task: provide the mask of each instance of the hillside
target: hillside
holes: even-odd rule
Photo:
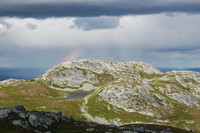
[[[21,104],[25,106],[28,110],[49,111],[61,111],[67,115],[71,115],[80,120],[87,120],[104,124],[113,124],[120,125],[132,123],[145,123],[160,124],[189,130],[200,131],[200,73],[189,71],[174,71],[163,73],[152,66],[143,62],[109,62],[97,60],[81,60],[77,61],[69,61],[54,67],[46,72],[45,74],[32,80],[18,80],[12,79],[0,82],[0,107],[12,107]],[[84,98],[82,98],[71,100],[56,100],[66,97],[71,92],[90,92],[92,93]]]
[[[76,132],[81,133],[90,132],[94,133],[99,132],[104,133],[104,132],[133,133],[147,133],[162,132],[193,133],[192,131],[181,130],[181,129],[170,127],[158,125],[148,124],[133,124],[118,126],[112,124],[108,125],[95,123],[94,122],[80,121],[75,119],[71,116],[63,116],[61,111],[57,113],[53,112],[48,112],[30,111],[26,111],[26,110],[23,106],[19,105],[12,108],[0,108],[0,132],[3,133],[17,133],[15,132],[24,133],[43,133],[41,132],[49,133],[53,132],[57,133]]]

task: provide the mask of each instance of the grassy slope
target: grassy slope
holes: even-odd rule
[[[48,111],[57,111],[55,112],[61,111],[65,115],[71,115],[80,120],[86,120],[82,115],[80,108],[83,102],[83,99],[69,100],[56,100],[60,98],[66,97],[68,92],[59,91],[47,87],[43,84],[39,82],[31,81],[24,81],[19,85],[14,87],[10,86],[4,88],[0,88],[0,107],[12,107],[20,104],[25,106],[27,110]],[[104,117],[108,120],[114,121],[117,117],[121,121],[119,122],[124,123],[141,122],[146,123],[157,123],[153,117],[142,115],[138,113],[130,113],[109,104],[101,99],[99,95],[94,93],[88,100],[88,113],[95,117],[96,116]],[[172,114],[162,120],[168,119],[169,123],[164,124],[181,128],[187,127],[196,131],[200,130],[198,126],[200,123],[200,110],[196,108],[191,108],[184,105],[178,103],[171,99],[161,92],[155,88],[156,84],[151,84],[155,90],[155,92],[163,96],[168,100],[174,105],[174,110],[173,114]],[[141,77],[151,79],[163,76],[164,75],[148,75],[141,73]],[[190,124],[185,122],[188,120],[193,120],[196,122]]]
[[[173,113],[162,114],[164,116],[160,119],[164,121],[166,120],[170,121],[166,123],[162,123],[156,122],[156,118],[155,118],[137,113],[133,112],[134,113],[127,112],[108,103],[102,99],[99,95],[94,93],[94,94],[89,97],[87,107],[88,105],[88,113],[90,113],[93,117],[97,116],[99,117],[103,117],[108,120],[110,121],[114,121],[117,119],[115,118],[120,119],[119,123],[131,123],[135,122],[148,123],[152,123],[163,124],[168,126],[172,126],[185,129],[186,127],[190,129],[192,129],[196,131],[200,131],[200,126],[199,128],[200,122],[200,109],[193,107],[189,107],[174,100],[167,96],[154,87],[161,84],[157,84],[153,83],[155,84],[151,84],[155,91],[154,92],[166,98],[166,100],[170,102],[173,106],[172,111],[173,109]],[[149,75],[142,73],[141,72],[141,76],[144,78],[153,79],[161,77],[165,75],[166,74],[153,75]],[[182,89],[186,90],[187,89],[181,86],[181,89]],[[195,122],[188,123],[188,121],[193,121]],[[175,84],[180,87],[177,83]]]
[[[100,96],[97,94],[93,94],[88,100],[88,105],[87,103],[88,109],[88,113],[90,113],[93,117],[97,116],[99,117],[103,117],[108,120],[114,121],[116,118],[121,120],[120,123],[124,123],[139,122],[147,122],[147,123],[151,122],[152,118],[152,117],[139,114],[140,113],[130,113],[109,104],[103,100],[101,100]]]
[[[200,129],[198,126],[199,125],[200,111],[200,110],[192,108],[187,107],[183,105],[177,104],[175,104],[174,111],[175,112],[166,118],[160,119],[163,120],[168,120],[170,121],[166,123],[156,122],[156,118],[154,118],[150,116],[148,116],[133,112],[134,113],[127,112],[123,110],[109,104],[103,100],[102,100],[98,94],[93,94],[88,100],[88,105],[87,103],[88,109],[88,113],[90,113],[93,117],[98,116],[98,117],[102,117],[112,122],[118,119],[120,119],[119,123],[132,123],[136,122],[145,123],[154,123],[159,124],[176,127],[184,129],[187,127],[196,131],[199,131]],[[191,124],[187,123],[188,120],[193,120],[196,122]],[[188,110],[188,112],[184,112],[187,110]]]
[[[56,100],[58,99],[66,97],[68,92],[60,91],[49,88],[43,85],[42,83],[30,81],[25,81],[20,84],[20,85],[13,87],[14,86],[9,86],[0,88],[0,107],[12,107],[18,105],[24,105],[27,110],[47,111],[63,112],[64,115],[71,115],[82,120],[86,119],[81,115],[80,106],[83,101],[82,99],[70,100]]]

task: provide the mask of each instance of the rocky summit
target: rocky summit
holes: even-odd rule
[[[18,106],[11,108],[0,108],[0,132],[3,133],[28,133],[26,132],[33,133],[58,133],[81,132],[98,132],[103,133],[107,132],[130,133],[155,133],[159,132],[164,133],[169,133],[173,132],[182,133],[193,133],[192,131],[188,131],[175,128],[171,127],[155,125],[142,124],[138,124],[126,125],[118,126],[111,124],[109,125],[94,123],[93,122],[79,121],[75,119],[71,116],[63,116],[61,111],[57,113],[53,112],[46,112],[30,111],[26,111],[26,110],[22,105],[18,105]]]
[[[85,120],[99,123],[100,124],[114,124],[119,126],[126,124],[156,124],[175,127],[187,130],[192,130],[196,132],[200,131],[200,73],[189,71],[174,71],[163,73],[149,64],[142,62],[130,61],[132,62],[109,62],[98,60],[79,60],[77,61],[69,61],[58,65],[49,70],[43,75],[31,80],[19,80],[11,79],[0,82],[0,107],[12,107],[21,104],[30,110],[43,111],[61,111],[67,115],[69,114],[73,116],[78,120]],[[71,100],[69,95],[72,93],[81,93],[86,91],[89,95]]]
[[[48,86],[52,88],[59,89],[67,90],[70,91],[81,90],[86,91],[95,90],[97,89],[106,83],[114,80],[123,78],[127,79],[128,78],[132,78],[141,79],[140,71],[141,73],[141,71],[145,73],[146,74],[161,74],[161,72],[150,65],[143,62],[107,62],[99,60],[80,60],[78,61],[72,61],[66,62],[57,66],[56,66],[40,77],[40,81],[41,80]]]

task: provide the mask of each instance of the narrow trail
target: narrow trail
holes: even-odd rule
[[[84,114],[82,114],[86,119],[87,117],[88,121],[91,121],[96,122],[102,124],[113,124],[120,125],[114,121],[109,121],[104,118],[96,116],[94,117],[90,114],[87,112],[88,108],[87,105],[89,97],[94,94],[98,94],[102,89],[104,87],[102,87],[98,89],[97,90],[90,94],[85,97],[84,98],[84,102],[81,107],[81,112]],[[108,82],[107,84],[109,84]]]
[[[88,100],[88,99],[90,95],[86,96],[84,99],[84,103],[82,105],[81,110],[83,114],[84,118],[85,117],[90,121],[96,122],[102,124],[112,124],[104,118],[98,117],[94,117],[87,112],[87,109],[88,111],[86,104],[87,106]]]

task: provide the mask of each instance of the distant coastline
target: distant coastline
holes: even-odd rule
[[[179,71],[184,70],[189,71],[193,71],[200,72],[200,68],[169,68],[161,67],[157,67],[157,69],[158,69],[162,72],[166,72],[175,70]]]
[[[0,81],[1,81],[12,78],[17,79],[23,79],[27,80],[35,78],[45,73],[46,71],[46,69],[44,68],[12,68],[0,67]],[[178,71],[181,70],[186,70],[200,72],[200,68],[168,68],[162,67],[158,67],[156,68],[160,70],[160,71],[164,73],[165,72],[176,70]]]
[[[46,69],[44,68],[33,68],[35,67],[31,68],[12,68],[0,67],[0,81],[12,78],[17,79],[26,79],[26,80],[35,78],[45,73],[46,71]]]

